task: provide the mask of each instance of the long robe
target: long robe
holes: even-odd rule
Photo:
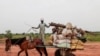
[[[41,36],[39,36],[41,40],[45,43],[45,27],[50,27],[48,26],[44,23],[40,23],[36,29],[40,28],[38,29],[40,29],[39,35]]]

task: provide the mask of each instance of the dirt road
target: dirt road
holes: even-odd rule
[[[85,46],[84,50],[78,50],[74,52],[73,53],[77,56],[100,56],[100,42],[94,42],[96,43],[93,42],[91,43],[86,43]],[[12,46],[11,51],[12,52],[6,53],[4,49],[5,48],[4,44],[0,44],[0,56],[17,56],[18,51],[20,50],[18,46]],[[28,50],[29,54],[29,56],[39,56],[38,52],[34,49],[32,50]],[[54,48],[47,48],[48,54],[50,56],[54,56],[54,53],[56,49]],[[24,51],[20,56],[25,56],[25,55]]]

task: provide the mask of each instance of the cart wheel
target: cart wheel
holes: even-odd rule
[[[71,49],[67,49],[66,52],[66,56],[74,56],[76,55],[71,52],[72,50]]]
[[[65,48],[59,48],[61,49],[57,49],[55,53],[55,56],[66,56],[66,52]]]
[[[55,56],[62,56],[61,52],[60,54],[61,49],[57,49],[55,52]],[[74,56],[76,55],[70,52],[67,52],[66,50],[66,55],[64,56]]]
[[[60,49],[57,49],[55,52],[55,56],[61,56]]]
[[[75,56],[75,54],[71,53],[66,53],[66,56]]]

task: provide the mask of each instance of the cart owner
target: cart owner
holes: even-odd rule
[[[43,19],[39,20],[42,22],[37,26],[39,27],[33,27],[31,28],[40,29],[40,33],[39,31],[40,37],[39,35],[40,38],[43,42],[45,45],[45,27],[49,28],[50,27],[46,24],[45,24]]]

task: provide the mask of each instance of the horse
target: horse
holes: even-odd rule
[[[42,41],[42,40],[38,38],[34,38],[32,42],[31,40],[31,44],[28,39],[27,41],[25,37],[24,38],[14,39],[8,39],[10,38],[6,39],[5,44],[6,42],[5,47],[5,51],[9,51],[12,45],[18,45],[20,48],[20,50],[17,55],[20,56],[20,55],[24,50],[26,55],[27,56],[28,56],[28,51],[26,50],[31,49],[37,48],[36,49],[40,55],[41,56],[42,56],[42,52],[43,54],[44,52],[45,56],[48,56],[48,54],[45,46]],[[40,46],[44,46],[45,47],[38,47]]]

